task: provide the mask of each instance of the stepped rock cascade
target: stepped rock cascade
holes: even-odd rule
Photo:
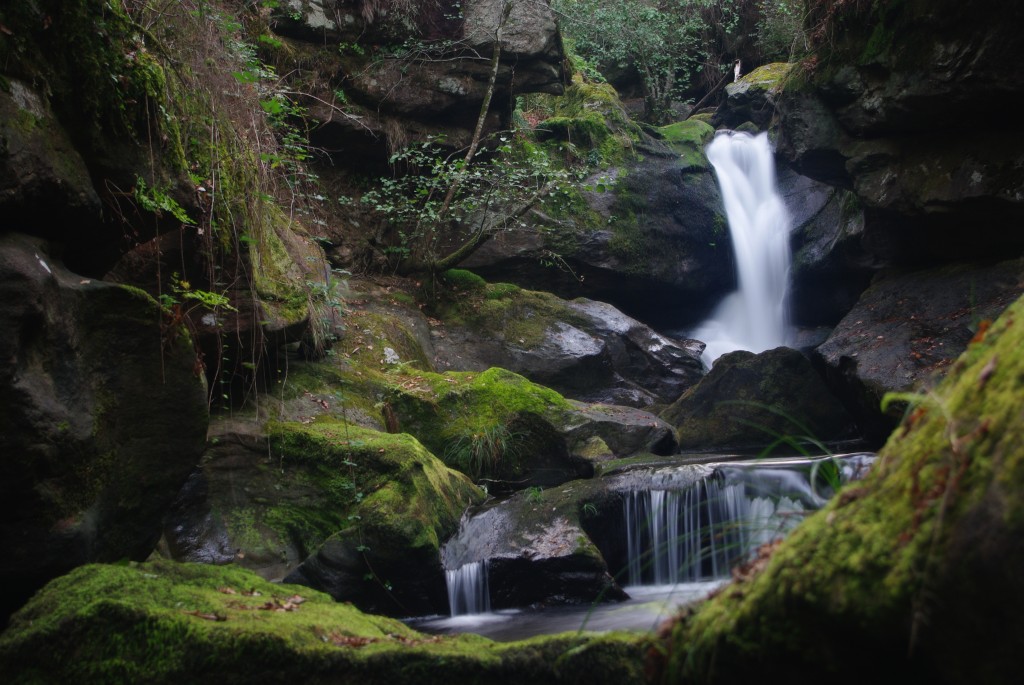
[[[628,555],[628,581],[630,585],[687,583],[728,578],[732,567],[743,561],[761,545],[782,537],[801,521],[804,513],[820,506],[817,496],[805,497],[761,494],[758,487],[742,482],[730,482],[716,474],[680,491],[652,490],[631,492],[624,502]],[[770,489],[782,492],[796,490],[811,496],[799,474],[789,473]]]
[[[715,169],[724,202],[734,249],[739,289],[724,298],[711,317],[689,335],[706,343],[703,359],[709,366],[723,354],[738,350],[760,352],[787,344],[790,337],[787,300],[790,260],[789,232],[790,220],[775,180],[774,156],[765,133],[754,136],[740,132],[720,132],[707,148],[707,157]]]

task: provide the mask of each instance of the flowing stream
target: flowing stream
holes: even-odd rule
[[[450,617],[430,617],[413,621],[416,628],[430,632],[474,632],[498,639],[516,639],[536,634],[584,628],[588,630],[635,629],[650,630],[681,605],[698,600],[729,579],[732,567],[752,557],[760,545],[783,537],[809,512],[822,507],[835,484],[861,477],[873,460],[873,455],[861,453],[832,458],[801,458],[735,461],[638,470],[607,478],[607,489],[619,493],[624,540],[599,539],[600,533],[590,532],[608,560],[623,569],[619,576],[631,600],[608,604],[491,611],[487,585],[487,558],[461,564],[447,571]],[[459,548],[458,558],[486,555],[486,531],[494,525],[495,518],[481,515],[464,520],[461,533],[448,544]],[[617,563],[609,554],[619,554]]]
[[[754,136],[740,132],[719,132],[707,148],[707,156],[714,168],[722,194],[734,249],[739,289],[724,298],[710,317],[688,335],[707,344],[702,358],[709,367],[720,355],[737,350],[760,352],[788,344],[791,335],[788,323],[787,304],[790,258],[789,236],[790,220],[775,180],[774,156],[765,133]]]

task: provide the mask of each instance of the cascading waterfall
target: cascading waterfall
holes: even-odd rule
[[[477,561],[467,563],[455,570],[446,570],[446,575],[449,603],[450,616],[485,613],[490,611],[489,591],[487,585],[487,561]]]
[[[801,502],[787,496],[773,498],[748,492],[745,482],[724,484],[715,478],[707,478],[683,490],[647,490],[630,492],[624,500],[628,563],[628,581],[630,585],[659,585],[714,580],[728,577],[732,567],[746,559],[762,544],[781,537],[798,523],[805,508]]]
[[[720,132],[707,148],[707,156],[714,168],[723,198],[734,249],[739,289],[722,300],[711,317],[689,335],[706,343],[703,359],[710,366],[720,355],[737,350],[760,352],[787,344],[790,338],[787,311],[787,299],[790,257],[789,239],[790,219],[775,183],[774,157],[765,133],[755,136],[736,132]]]

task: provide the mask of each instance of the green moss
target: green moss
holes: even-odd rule
[[[476,274],[470,271],[462,269],[451,269],[444,272],[443,277],[444,281],[451,287],[457,290],[466,292],[480,290],[486,286],[486,281]]]
[[[684,171],[711,169],[710,165],[704,153],[704,146],[714,137],[714,129],[709,123],[693,118],[684,121],[671,124],[657,129],[666,141],[682,158]]]
[[[492,300],[508,298],[515,296],[523,290],[518,285],[507,283],[496,283],[492,284],[488,284],[486,290],[485,297]]]
[[[564,301],[550,294],[522,289],[505,284],[489,287],[482,297],[461,297],[453,302],[442,303],[437,313],[444,320],[455,320],[477,332],[499,338],[526,349],[542,343],[549,331],[557,324],[581,325],[587,323],[587,319],[566,305]]]
[[[500,424],[506,426],[527,416],[548,417],[571,409],[571,404],[555,391],[533,383],[518,375],[502,369],[493,368],[481,373],[418,374],[414,382],[407,381],[393,387],[392,404],[401,419],[402,429],[414,433],[436,454],[444,456],[452,442],[463,436],[483,433]]]
[[[779,62],[762,65],[742,77],[739,82],[749,84],[755,88],[775,93],[781,91],[795,66],[793,63]]]
[[[641,661],[644,639],[625,635],[563,635],[501,645],[476,636],[436,637],[421,635],[395,620],[363,614],[350,605],[334,603],[328,596],[300,586],[271,584],[241,569],[157,561],[133,567],[87,565],[49,584],[14,620],[0,639],[0,669],[11,683],[55,682],[98,683],[232,683],[300,681],[313,684],[354,680],[368,685],[393,682],[443,683],[461,682],[520,683],[525,676],[541,682],[643,683]]]
[[[285,526],[280,534],[295,534],[294,526],[310,531],[320,539],[305,539],[304,546],[311,550],[332,532],[351,526],[350,521],[358,521],[357,526],[410,530],[409,525],[416,528],[407,535],[421,545],[426,539],[436,551],[440,537],[451,533],[466,506],[481,497],[481,493],[462,475],[449,470],[410,435],[381,433],[325,418],[313,423],[271,423],[268,427],[270,447],[286,477],[296,468],[302,469],[321,496],[310,500],[308,505],[293,504],[265,518],[266,524]],[[325,507],[332,513],[324,517]]]

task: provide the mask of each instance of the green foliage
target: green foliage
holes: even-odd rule
[[[155,187],[148,187],[141,176],[137,176],[133,196],[139,206],[144,210],[152,213],[161,218],[165,212],[171,215],[184,225],[195,225],[184,208],[164,191]]]
[[[761,17],[757,26],[757,39],[764,59],[788,61],[805,53],[809,46],[803,29],[805,0],[769,0],[761,3]]]
[[[468,246],[501,230],[525,226],[522,215],[541,198],[569,179],[569,173],[557,167],[541,150],[517,151],[513,144],[513,133],[497,133],[483,144],[471,161],[445,147],[443,138],[432,138],[409,146],[392,155],[389,162],[396,168],[396,175],[380,179],[361,199],[362,204],[390,227],[394,238],[385,250],[399,268],[405,262],[405,271],[430,270],[453,252],[451,245]]]
[[[739,17],[732,2],[717,3],[713,0],[669,0],[653,3],[642,0],[554,0],[553,7],[562,17],[563,30],[571,37],[578,53],[591,63],[635,68],[640,73],[645,99],[645,118],[656,122],[666,118],[671,101],[688,88],[710,58],[711,47],[706,34],[709,8],[719,9],[718,24],[727,31],[735,27]]]
[[[238,311],[230,303],[229,299],[226,295],[195,288],[186,280],[182,280],[176,271],[171,278],[171,287],[173,294],[163,293],[160,297],[160,303],[166,307],[184,303],[182,301],[190,301],[196,306],[202,306],[211,310],[224,309],[230,311]]]

